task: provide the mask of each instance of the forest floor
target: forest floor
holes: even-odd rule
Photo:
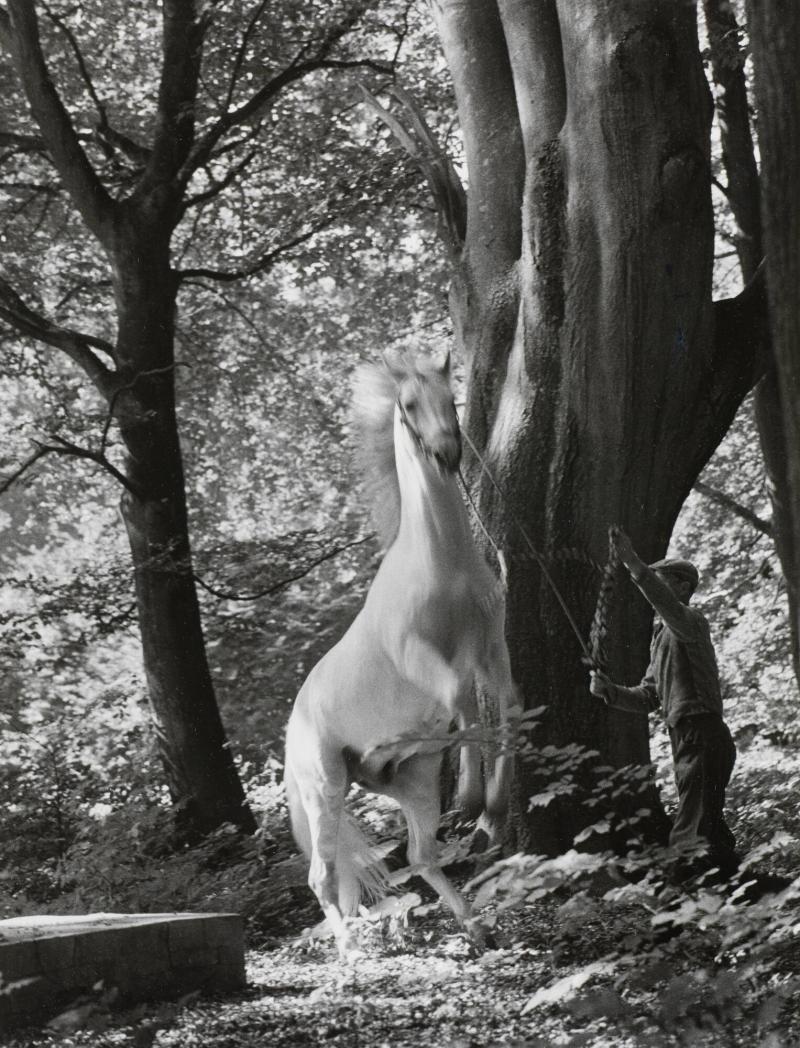
[[[76,1006],[43,1030],[23,1032],[6,1042],[10,1048],[46,1048],[57,1045],[86,1048],[216,1048],[312,1046],[351,1048],[461,1048],[579,1046],[590,1048],[689,1045],[779,1048],[800,1043],[800,1009],[783,1016],[781,1030],[761,1033],[753,1023],[701,1009],[684,1010],[679,1000],[680,986],[656,1007],[657,987],[644,983],[638,994],[628,994],[623,1008],[596,1008],[584,997],[563,1008],[563,992],[604,973],[604,962],[591,960],[609,949],[608,929],[592,922],[554,951],[556,907],[547,905],[505,915],[497,927],[497,948],[476,954],[464,935],[455,931],[451,918],[435,910],[413,922],[413,927],[385,937],[374,924],[366,933],[364,956],[347,965],[340,962],[330,939],[288,938],[272,948],[248,953],[248,989],[224,998],[189,997],[178,1003],[144,1005],[126,1012],[110,1011],[101,1001]]]
[[[492,948],[478,953],[448,914],[429,898],[406,919],[400,910],[391,919],[357,919],[362,955],[348,965],[339,961],[333,941],[314,927],[320,916],[314,900],[301,884],[303,875],[284,826],[263,887],[270,898],[268,918],[250,921],[246,990],[223,998],[196,997],[120,1011],[100,991],[95,1000],[79,1002],[44,1028],[21,1031],[1,1043],[13,1048],[233,1048],[313,1045],[347,1048],[462,1048],[578,1046],[589,1048],[627,1048],[693,1045],[740,1048],[789,1048],[800,1043],[800,881],[785,891],[748,906],[720,888],[673,894],[671,906],[680,908],[679,926],[659,935],[659,902],[632,883],[622,894],[608,893],[608,883],[565,880],[553,890],[530,892],[515,909],[489,904],[482,917],[494,922]],[[800,814],[796,801],[800,770],[800,747],[795,736],[748,741],[739,729],[740,758],[730,792],[731,822],[744,852],[760,849],[768,868],[794,878],[800,852]],[[221,897],[204,908],[229,909]],[[662,746],[660,779],[669,766]]]

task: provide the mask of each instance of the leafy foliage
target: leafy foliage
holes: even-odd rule
[[[499,861],[471,882],[478,890],[476,905],[494,902],[502,908],[540,907],[547,898],[554,903],[552,941],[556,971],[567,971],[533,993],[526,1010],[561,1009],[584,1021],[603,1017],[634,1036],[646,1022],[651,1031],[645,1043],[662,1043],[662,1038],[677,1034],[679,1043],[693,1043],[704,1035],[736,1043],[740,1023],[752,1024],[761,1036],[781,1026],[783,1011],[790,1001],[797,1003],[800,984],[791,958],[794,933],[800,913],[800,879],[778,878],[757,872],[760,864],[774,859],[784,870],[793,867],[800,840],[778,832],[768,844],[752,852],[737,886],[701,882],[674,888],[665,875],[672,861],[668,850],[653,847],[620,856],[618,851],[585,852],[583,834],[576,838],[576,849],[554,858],[519,855]],[[609,827],[601,823],[590,828],[603,835]]]

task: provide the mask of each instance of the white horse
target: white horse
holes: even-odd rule
[[[437,865],[442,744],[392,749],[392,740],[416,732],[442,736],[455,719],[463,729],[478,722],[475,682],[498,700],[501,725],[513,722],[517,707],[504,632],[505,608],[503,589],[474,543],[466,510],[457,482],[462,440],[449,381],[449,354],[444,361],[384,357],[384,367],[362,367],[358,377],[354,417],[360,433],[360,450],[376,503],[378,524],[387,549],[363,607],[345,635],[313,668],[298,695],[287,727],[285,783],[294,838],[310,861],[309,882],[335,934],[342,956],[350,950],[345,916],[356,913],[362,896],[380,896],[385,888],[385,872],[352,818],[342,812],[346,791],[353,781],[396,800],[405,814],[409,836],[408,858],[464,925],[470,919],[470,907]],[[463,744],[458,786],[462,804],[474,816],[484,804],[478,742]],[[506,807],[513,758],[508,752],[498,757],[486,790],[485,807],[490,821],[500,819]]]

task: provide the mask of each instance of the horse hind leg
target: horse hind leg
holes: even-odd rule
[[[484,790],[481,769],[481,750],[478,742],[463,742],[459,754],[458,791],[459,805],[468,818],[475,819],[479,816],[484,806]],[[474,688],[472,688],[467,699],[460,704],[458,719],[459,728],[464,731],[479,723],[479,712]]]
[[[486,812],[491,823],[498,824],[505,817],[508,807],[515,764],[514,745],[521,708],[519,693],[512,677],[508,652],[500,622],[499,633],[479,674],[479,683],[488,695],[497,697],[499,711],[500,751],[495,760],[494,767],[488,778],[486,792]]]
[[[406,819],[409,837],[408,854],[410,864],[419,867],[419,875],[435,890],[476,944],[483,945],[482,927],[472,917],[471,907],[464,897],[449,880],[438,864],[439,849],[436,837],[441,813],[439,792],[440,754],[414,756],[400,765],[396,779],[388,793],[400,803]]]
[[[338,868],[340,828],[343,817],[344,796],[346,785],[346,775],[343,767],[320,783],[318,769],[304,777],[303,772],[293,772],[287,786],[293,827],[296,838],[310,860],[308,883],[315,895],[335,937],[340,956],[346,960],[353,952],[353,945],[340,903],[340,872]]]

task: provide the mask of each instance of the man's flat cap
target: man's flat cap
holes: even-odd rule
[[[687,560],[678,558],[665,558],[649,565],[651,570],[665,572],[689,581],[695,589],[699,582],[699,573],[694,564]]]

